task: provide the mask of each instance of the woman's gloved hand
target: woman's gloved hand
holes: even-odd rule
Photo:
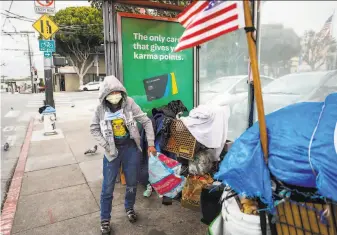
[[[149,148],[148,146],[148,155],[151,156],[151,155],[156,156],[157,154],[157,152],[154,146],[150,146]]]

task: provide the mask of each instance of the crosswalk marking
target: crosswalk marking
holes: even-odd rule
[[[10,111],[3,117],[8,118],[14,118],[19,116],[20,115],[20,111],[16,110],[12,110]]]
[[[91,102],[94,98],[98,98],[98,94],[97,92],[93,92],[89,93],[90,92],[84,92],[79,96],[73,97],[69,97],[67,93],[54,93],[54,99],[55,105],[56,107],[71,106],[77,103],[78,102]],[[35,94],[35,95],[32,100],[28,101],[28,103],[25,107],[32,108],[39,108],[43,106],[45,98],[44,94]]]
[[[43,106],[44,104],[45,95],[42,93],[38,93],[40,94],[33,94],[33,99],[28,101],[28,105],[27,103],[26,107],[31,108],[38,108]]]

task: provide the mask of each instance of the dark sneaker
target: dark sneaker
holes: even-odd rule
[[[132,209],[127,209],[126,212],[128,218],[131,223],[133,223],[137,221],[137,216],[134,210]]]
[[[110,221],[101,221],[101,229],[102,235],[110,235],[111,229],[110,225]]]

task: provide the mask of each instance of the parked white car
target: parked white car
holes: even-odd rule
[[[237,75],[233,76],[222,77],[217,79],[207,84],[201,85],[200,96],[200,104],[208,104],[210,103],[220,105],[228,105],[232,106],[236,103],[239,103],[248,96],[248,75]],[[261,75],[260,78],[262,87],[266,85],[275,80],[270,77]]]
[[[88,91],[99,90],[101,82],[90,82],[86,84],[79,87],[79,90],[84,91]]]
[[[211,104],[223,106],[228,105],[231,111],[229,122],[228,139],[233,140],[237,137],[238,133],[241,133],[245,130],[246,126],[241,126],[237,130],[236,125],[237,123],[235,115],[233,115],[233,107],[238,106],[243,107],[246,111],[248,107],[247,99],[249,86],[248,85],[248,75],[237,75],[233,76],[228,76],[219,78],[207,84],[203,84],[201,87],[200,96],[200,104]],[[274,82],[274,78],[262,75],[260,78],[262,87],[266,86],[271,83]]]
[[[298,73],[289,74],[276,79],[266,86],[262,88],[264,106],[264,110],[266,115],[277,110],[292,104],[300,102],[320,102],[324,101],[326,96],[337,91],[337,70],[332,71],[322,71]],[[236,138],[247,128],[248,122],[247,98],[240,103],[237,103],[233,106],[231,116],[232,120],[230,128],[232,129],[232,133],[228,134]]]

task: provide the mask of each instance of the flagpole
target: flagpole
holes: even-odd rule
[[[249,3],[249,1],[243,1],[244,6],[245,24],[247,30],[246,31],[247,42],[248,46],[252,72],[253,76],[254,92],[254,96],[255,96],[258,115],[259,126],[260,132],[260,139],[264,156],[266,164],[268,160],[268,142],[265,117],[263,102],[259,72],[257,59],[256,46],[255,42],[253,40],[253,30],[249,29],[253,29],[252,18]]]

